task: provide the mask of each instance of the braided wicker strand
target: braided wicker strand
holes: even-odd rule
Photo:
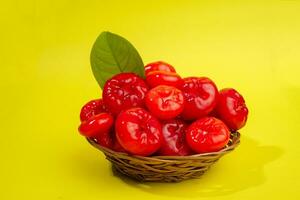
[[[236,132],[231,134],[231,138],[227,146],[221,150],[217,152],[198,154],[187,156],[156,156],[146,157],[129,155],[125,153],[117,152],[107,148],[103,147],[98,144],[92,139],[87,139],[90,144],[104,153],[107,159],[113,164],[113,168],[119,172],[130,177],[140,181],[147,182],[177,182],[193,178],[198,178],[206,171],[210,168],[210,166],[220,159],[224,155],[230,152],[236,148],[240,142],[240,133]]]

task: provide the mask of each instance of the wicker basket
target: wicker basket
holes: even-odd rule
[[[163,182],[177,182],[188,179],[195,178],[199,177],[206,171],[210,168],[210,166],[220,159],[224,155],[233,150],[240,142],[240,134],[237,132],[231,134],[231,138],[227,146],[223,149],[217,152],[198,154],[187,156],[155,156],[149,157],[135,156],[129,155],[125,153],[116,152],[107,148],[101,146],[91,139],[87,139],[89,143],[101,151],[105,154],[107,159],[112,163],[114,168],[119,172],[140,181]]]

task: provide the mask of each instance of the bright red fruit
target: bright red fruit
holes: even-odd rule
[[[187,128],[186,135],[186,140],[189,145],[194,151],[198,153],[213,152],[218,151],[224,147],[225,147],[228,142],[229,142],[230,136],[230,132],[226,125],[220,120],[216,118],[212,117],[206,117],[198,120],[194,122]]]
[[[192,154],[192,151],[186,142],[185,133],[187,126],[185,122],[181,120],[177,119],[173,119],[171,120],[165,121],[162,125],[163,140],[161,148],[160,148],[158,153],[159,155],[168,156],[184,156]]]
[[[80,119],[81,121],[85,121],[92,117],[93,116],[102,112],[106,112],[106,107],[105,109],[104,103],[102,99],[95,99],[90,101],[83,106],[80,113]]]
[[[95,115],[90,118],[87,120],[82,122],[78,129],[80,133],[84,136],[89,137],[96,137],[101,134],[109,132],[113,125],[114,119],[113,121],[113,117],[110,114],[106,113],[102,113]]]
[[[160,119],[164,119],[164,120],[173,118],[177,116],[183,111],[184,105],[184,100],[182,92],[178,89],[174,87],[170,86],[161,85],[151,89],[147,94],[145,99],[146,105],[150,112],[155,116]]]
[[[113,149],[114,143],[111,133],[112,132],[104,132],[102,133],[101,133],[94,137],[96,139],[97,143],[104,147],[111,149]]]
[[[188,77],[190,78],[185,78],[183,79],[184,83],[183,82],[182,90],[185,100],[185,106],[183,111],[181,115],[183,119],[188,120],[193,120],[207,115],[213,110],[217,103],[218,93],[217,87],[216,86],[214,82],[208,78],[204,77]]]
[[[216,109],[217,116],[223,121],[224,121],[229,128],[233,131],[239,130],[241,128],[246,124],[248,114],[248,110],[244,99],[242,95],[238,93],[235,89],[229,88],[220,91],[219,96],[218,103]]]
[[[133,107],[144,107],[144,99],[146,94],[148,90],[148,86],[146,84],[143,79],[133,73],[122,73],[117,75],[116,75],[106,82],[103,91],[103,100],[109,111],[116,115],[121,111]]]
[[[171,65],[165,62],[161,61],[156,61],[158,62],[153,62],[146,65],[145,68],[145,72],[146,76],[149,72],[155,71],[159,71],[172,72],[176,72],[175,68]]]
[[[121,145],[124,149],[132,154],[137,155],[144,156],[148,156],[152,154],[158,150],[161,146],[162,138],[161,125],[159,121],[147,111],[141,108],[131,108],[120,113],[117,118],[115,125],[117,139]]]
[[[175,72],[157,71],[151,71],[153,72],[149,72],[146,76],[146,81],[147,83],[150,87],[151,88],[155,87],[159,85],[166,85],[175,87],[179,89],[182,87],[183,81],[181,77],[176,73]]]

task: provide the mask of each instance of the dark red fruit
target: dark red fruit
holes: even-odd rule
[[[80,113],[80,119],[81,121],[85,121],[92,117],[93,116],[101,113],[102,112],[106,112],[106,107],[105,109],[104,103],[102,99],[95,99],[90,101],[83,106]]]
[[[156,61],[158,62],[153,62],[146,65],[145,68],[145,72],[146,76],[149,72],[155,71],[159,71],[172,72],[176,72],[175,68],[171,65],[165,62],[161,61]]]
[[[144,156],[148,156],[152,154],[158,150],[161,146],[162,138],[161,125],[159,121],[147,111],[141,108],[131,108],[120,113],[115,123],[116,135],[118,141],[124,149],[132,154],[137,155]]]
[[[95,115],[90,118],[87,120],[82,122],[78,129],[80,133],[84,136],[89,137],[96,137],[101,134],[109,132],[113,125],[114,119],[113,121],[113,117],[110,114],[106,113],[102,113]]]
[[[216,109],[217,116],[226,123],[226,125],[231,129],[229,130],[234,131],[238,130],[243,127],[246,123],[248,114],[248,110],[244,99],[242,95],[238,93],[235,89],[229,88],[220,91],[219,96],[218,103]]]
[[[192,154],[192,151],[186,142],[185,133],[187,126],[185,122],[181,120],[177,119],[174,119],[163,122],[162,126],[163,140],[162,145],[158,153],[159,155],[168,156],[186,156]]]
[[[216,118],[212,117],[206,117],[198,120],[194,122],[187,128],[186,135],[186,140],[188,144],[194,151],[198,153],[213,152],[221,150],[229,142],[230,136],[230,132],[226,125],[220,120]]]
[[[96,136],[94,138],[98,144],[102,146],[118,152],[126,152],[124,148],[120,145],[116,137],[115,131],[113,126],[110,131],[110,132],[103,133],[99,134]]]
[[[175,118],[177,116],[183,111],[184,105],[184,100],[182,92],[178,89],[174,87],[161,85],[151,89],[147,94],[145,99],[146,105],[150,112],[155,116],[160,119],[165,119],[163,120]]]
[[[146,84],[143,79],[133,73],[122,73],[117,75],[116,75],[106,82],[103,91],[103,100],[109,111],[116,115],[121,111],[129,108],[136,107],[144,107],[144,99],[146,94],[148,90],[148,86]]]
[[[117,139],[116,134],[115,128],[113,126],[113,129],[111,133],[113,144],[113,145],[112,149],[117,152],[121,152],[125,153],[126,151],[120,144]]]
[[[114,144],[111,134],[111,132],[103,132],[105,133],[101,133],[94,137],[95,140],[96,138],[97,143],[102,146],[110,149],[113,149]]]
[[[207,115],[213,110],[217,103],[218,93],[217,87],[216,86],[214,82],[208,78],[204,77],[191,77],[187,78],[184,78],[183,81],[184,81],[183,85],[182,90],[185,100],[185,106],[183,111],[181,115],[182,115],[183,119],[188,120],[194,120],[203,117]]]
[[[120,144],[117,139],[115,141],[114,139],[113,150],[117,152],[121,152],[126,153],[126,151]]]
[[[183,81],[181,77],[176,73],[174,72],[156,71],[152,71],[147,74],[146,79],[147,83],[150,87],[151,88],[155,87],[159,85],[166,85],[175,87],[179,89],[182,87]]]

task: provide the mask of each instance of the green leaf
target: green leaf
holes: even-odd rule
[[[98,37],[95,42],[92,48],[90,58],[93,73],[99,85],[103,89],[105,82],[113,76],[122,72],[132,72],[137,74],[142,77],[144,77],[144,65],[140,55],[131,43],[124,38],[118,35],[108,32],[102,32]]]

